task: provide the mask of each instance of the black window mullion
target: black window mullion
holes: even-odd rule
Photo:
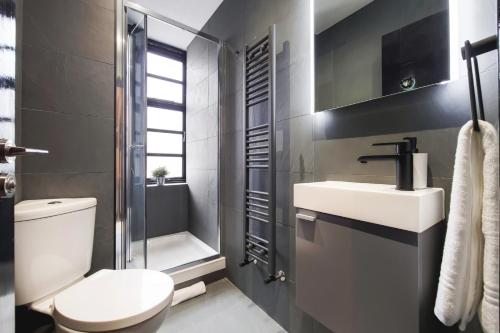
[[[181,81],[177,80],[162,76],[150,73],[147,73],[147,77],[150,77],[165,81],[172,82],[172,83],[184,85],[184,81]]]
[[[148,106],[159,108],[167,109],[169,110],[176,111],[185,112],[185,105],[169,101],[164,100],[160,100],[152,98],[148,98],[147,101]]]
[[[184,133],[184,131],[166,130],[163,129],[147,128],[147,131],[150,132],[154,132],[170,134],[174,134],[183,135]]]
[[[147,153],[147,156],[158,157],[184,157],[184,154],[178,154],[160,153]]]

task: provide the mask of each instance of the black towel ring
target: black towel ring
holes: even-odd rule
[[[480,131],[477,110],[479,106],[479,120],[485,120],[484,108],[479,68],[477,58],[480,55],[491,51],[497,49],[497,36],[491,36],[472,44],[466,39],[464,47],[461,48],[462,57],[467,63],[468,82],[471,107],[471,114],[473,122],[473,127],[475,131]],[[474,74],[473,76],[472,61],[474,65]],[[477,92],[477,103],[476,100],[476,90]],[[475,86],[473,85],[475,80]]]

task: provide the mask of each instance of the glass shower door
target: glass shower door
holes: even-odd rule
[[[146,202],[145,188],[146,184],[146,162],[145,158],[146,132],[146,49],[147,42],[146,25],[146,19],[144,15],[128,8],[127,13],[127,80],[126,125],[126,180],[126,231],[125,235],[126,247],[126,254],[125,268],[147,268],[146,235],[146,216],[145,212]]]

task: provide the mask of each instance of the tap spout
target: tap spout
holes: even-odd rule
[[[358,161],[361,163],[367,163],[370,161],[392,160],[398,160],[399,156],[400,155],[365,155],[367,156],[362,156],[358,157]]]

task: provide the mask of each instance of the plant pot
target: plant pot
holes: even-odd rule
[[[156,181],[157,185],[162,186],[160,185],[164,185],[164,183],[165,177],[163,176],[161,177],[156,177]]]

